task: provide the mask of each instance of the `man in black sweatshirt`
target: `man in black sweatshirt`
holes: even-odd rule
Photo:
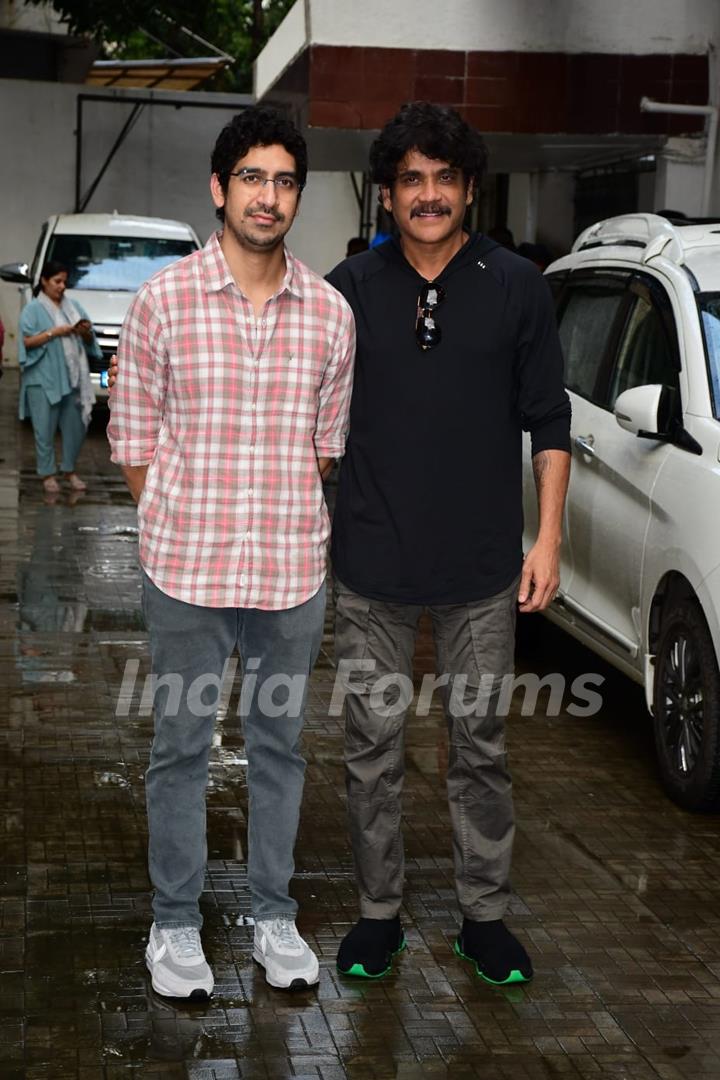
[[[550,603],[558,586],[562,512],[568,479],[570,405],[562,383],[562,361],[550,291],[535,266],[484,236],[464,233],[462,224],[486,164],[483,140],[453,110],[418,102],[404,107],[385,127],[371,149],[371,165],[384,208],[392,213],[400,237],[341,263],[327,278],[351,303],[357,327],[357,351],[348,443],[341,466],[331,552],[336,583],[336,651],[346,694],[346,764],[350,828],[360,895],[360,919],[340,945],[337,967],[346,974],[378,978],[406,943],[399,918],[404,868],[400,822],[403,773],[403,726],[417,623],[424,608],[432,619],[449,732],[448,795],[452,822],[457,896],[464,921],[454,951],[473,962],[477,974],[496,985],[524,981],[532,976],[530,957],[502,921],[507,906],[514,823],[510,780],[504,752],[504,719],[496,708],[503,678],[513,671],[516,610],[539,611]],[[530,431],[540,524],[536,543],[522,561],[521,430]]]

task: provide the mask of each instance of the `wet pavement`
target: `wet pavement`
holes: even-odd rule
[[[146,873],[143,777],[151,736],[151,717],[140,706],[142,681],[148,673],[147,640],[141,619],[135,510],[107,451],[102,421],[94,421],[78,470],[90,482],[86,495],[46,502],[34,473],[31,431],[14,420],[15,378],[9,372],[0,385],[0,753],[5,829],[0,891],[0,1077],[4,1080],[155,1080],[231,1080],[236,1077],[311,1080],[387,1080],[600,1078],[719,1080],[720,1070],[720,819],[682,813],[659,790],[641,691],[543,621],[534,646],[519,649],[519,670],[602,673],[605,708],[593,718],[513,714],[508,725],[518,820],[510,924],[534,956],[536,978],[530,986],[495,990],[481,983],[450,950],[459,921],[453,893],[449,823],[444,791],[446,744],[441,711],[408,721],[405,811],[407,878],[403,915],[409,946],[387,979],[370,984],[339,977],[334,962],[338,943],[357,915],[345,822],[340,720],[327,717],[333,681],[331,619],[310,695],[305,742],[308,770],[294,888],[301,905],[300,928],[321,957],[320,989],[297,995],[270,990],[251,958],[252,931],[245,878],[246,782],[236,689],[217,725],[209,794],[209,871],[203,900],[205,948],[216,975],[216,995],[205,1006],[179,1006],[151,992],[142,953],[151,917]],[[418,644],[417,675],[432,671],[432,645],[426,633]]]

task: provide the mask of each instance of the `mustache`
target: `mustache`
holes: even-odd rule
[[[449,207],[437,202],[418,204],[411,212],[411,218],[428,213],[445,215],[449,216],[451,212]]]
[[[252,217],[256,214],[261,213],[267,216],[271,216],[277,221],[284,221],[285,217],[275,207],[262,205],[263,204],[255,204],[252,208],[248,208],[244,213],[243,217]]]

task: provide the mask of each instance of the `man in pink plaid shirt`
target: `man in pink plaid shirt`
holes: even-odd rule
[[[307,173],[306,146],[296,128],[271,108],[252,107],[234,118],[221,132],[212,155],[211,195],[223,227],[202,249],[160,272],[140,289],[123,326],[119,351],[120,376],[111,396],[110,444],[138,506],[144,608],[157,684],[154,739],[146,782],[154,919],[145,956],[156,992],[177,998],[207,997],[213,990],[213,976],[202,950],[200,902],[207,860],[205,792],[219,681],[235,648],[258,689],[246,707],[244,729],[249,766],[248,879],[255,921],[254,955],[273,987],[311,986],[318,981],[318,960],[295,928],[296,903],[288,894],[305,767],[299,748],[307,681],[320,648],[325,608],[326,550],[330,527],[321,481],[345,446],[355,342],[353,316],[344,298],[286,251],[283,240],[294,219]],[[170,693],[173,678],[182,680],[182,695]]]

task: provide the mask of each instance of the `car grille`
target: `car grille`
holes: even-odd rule
[[[102,360],[94,359],[89,359],[89,365],[91,372],[101,372],[107,370],[112,355],[117,352],[120,328],[120,326],[114,326],[99,324],[94,327],[97,340],[102,352],[103,356]]]

